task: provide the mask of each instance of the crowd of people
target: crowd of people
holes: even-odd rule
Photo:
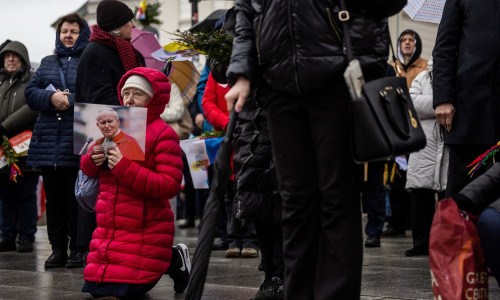
[[[331,12],[339,12],[345,1],[315,0],[316,5],[295,1],[257,6],[240,0],[216,23],[215,30],[227,32],[234,38],[230,64],[219,67],[210,57],[201,76],[194,99],[186,99],[163,72],[145,67],[145,60],[130,42],[134,26],[132,9],[118,0],[104,0],[96,7],[97,24],[90,27],[76,12],[62,17],[56,27],[55,53],[44,58],[35,74],[30,73],[28,50],[21,42],[8,40],[0,46],[0,136],[12,137],[27,130],[33,131],[27,156],[18,157],[19,175],[12,178],[11,168],[0,168],[0,251],[32,252],[37,228],[36,188],[41,174],[46,194],[47,234],[53,253],[45,260],[45,268],[83,268],[84,282],[82,290],[96,298],[139,299],[156,285],[164,273],[173,279],[175,293],[185,292],[189,281],[191,255],[185,244],[174,245],[175,220],[185,219],[176,230],[197,226],[194,220],[201,219],[209,190],[195,190],[180,140],[211,130],[226,131],[231,110],[237,111],[231,165],[234,173],[226,187],[225,204],[218,214],[220,239],[211,250],[224,250],[227,258],[261,259],[259,268],[266,275],[254,299],[360,299],[363,248],[381,247],[382,238],[398,238],[411,229],[413,247],[405,251],[404,256],[424,256],[429,254],[429,236],[437,200],[452,196],[460,208],[482,215],[478,222],[479,236],[489,268],[500,284],[500,265],[497,250],[500,245],[499,167],[484,168],[471,179],[466,166],[500,140],[498,67],[499,46],[490,42],[482,33],[484,25],[495,29],[495,11],[470,1],[447,0],[431,60],[421,57],[423,46],[419,33],[409,29],[398,34],[394,61],[388,64],[390,39],[387,18],[401,10],[406,0],[355,0],[347,4],[352,21],[350,34],[363,41],[354,48],[367,81],[386,76],[404,77],[427,140],[425,148],[384,161],[357,164],[351,159],[349,127],[349,94],[343,75],[346,65],[342,35],[335,35],[343,19],[331,18]],[[95,122],[104,136],[90,144],[83,155],[74,154],[73,129],[75,103],[147,108],[145,143],[143,148],[120,128],[120,115],[112,108],[100,109]],[[99,189],[94,212],[89,212],[78,205],[73,189],[79,170],[89,177],[98,177]],[[367,215],[363,244],[362,211]],[[172,199],[178,202],[175,215],[170,206]]]

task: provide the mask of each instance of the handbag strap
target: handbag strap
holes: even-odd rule
[[[338,14],[339,20],[341,21],[344,40],[345,53],[347,58],[348,62],[352,61],[354,58],[351,38],[348,33],[350,28],[348,22],[350,19],[350,15],[345,4],[345,0],[340,0],[340,6],[341,10]],[[390,48],[392,56],[392,59],[395,65],[397,74],[401,74],[399,66],[397,63],[392,41],[390,34],[389,33],[389,38]]]
[[[60,60],[58,60],[59,64],[59,71],[61,80],[64,90],[65,91],[69,91],[66,84],[65,78],[61,64]]]

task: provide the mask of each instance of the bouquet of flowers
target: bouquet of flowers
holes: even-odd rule
[[[18,160],[17,155],[6,136],[3,136],[2,147],[1,151],[0,156],[2,156],[2,160],[6,163],[6,165],[10,167],[11,172],[10,173],[10,180],[16,182],[17,184],[17,176],[23,176],[17,164]]]

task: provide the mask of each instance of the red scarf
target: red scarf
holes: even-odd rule
[[[107,32],[104,31],[97,25],[92,26],[92,31],[90,41],[95,41],[99,43],[107,46],[113,49],[118,52],[122,64],[126,71],[141,66],[138,56],[137,52],[133,46],[131,42],[123,39],[117,39]]]

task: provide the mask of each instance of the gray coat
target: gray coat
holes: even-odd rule
[[[408,163],[406,189],[428,189],[438,191],[442,191],[446,189],[449,152],[447,146],[445,148],[442,128],[436,120],[433,107],[433,92],[432,87],[431,72],[427,71],[423,71],[413,80],[410,90],[410,94],[416,111],[427,139],[426,147],[421,150],[410,155]]]

